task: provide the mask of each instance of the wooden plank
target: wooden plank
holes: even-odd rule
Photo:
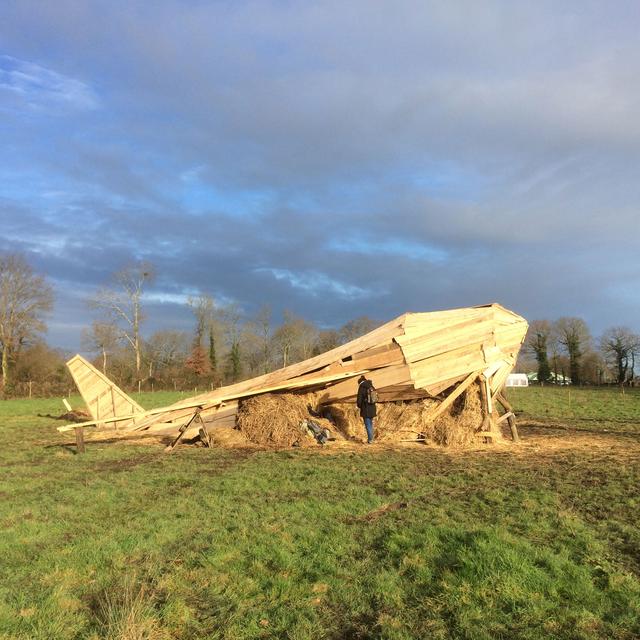
[[[481,406],[483,418],[483,422],[480,430],[484,433],[493,431],[491,419],[491,413],[487,390],[486,377],[480,374],[479,378],[480,386],[479,384],[480,390]]]
[[[402,349],[397,345],[393,345],[393,347],[385,349],[384,351],[365,357],[355,359],[351,362],[342,363],[343,370],[359,369],[360,370],[371,370],[379,368],[405,364],[405,360]]]
[[[300,382],[291,382],[260,389],[259,391],[249,391],[238,393],[228,397],[223,396],[212,400],[209,408],[218,405],[227,400],[238,399],[244,397],[288,389],[296,389],[321,385],[337,380],[354,377],[366,372],[356,371],[317,378]],[[132,418],[143,418],[153,416],[167,416],[175,414],[180,418],[180,412],[186,411],[191,413],[195,407],[207,408],[205,396],[200,400],[178,405],[173,405],[143,412],[138,414],[115,417],[99,421],[108,423],[126,420]],[[76,424],[66,425],[57,428],[58,431],[63,432],[79,426],[95,426],[96,420]],[[135,427],[136,431],[148,425],[140,424]],[[164,418],[156,418],[161,421]]]
[[[431,328],[425,329],[421,327],[417,327],[409,331],[406,331],[404,336],[395,339],[404,349],[411,348],[420,343],[436,341],[444,339],[451,340],[452,336],[460,336],[473,334],[487,330],[491,331],[496,327],[492,317],[483,315],[478,317],[466,318],[452,320],[438,328]]]
[[[431,422],[435,420],[452,405],[455,400],[472,384],[479,375],[480,371],[477,371],[472,373],[450,394],[431,412],[425,417],[425,422]]]
[[[506,417],[509,425],[512,437],[512,440],[516,443],[520,442],[519,434],[517,428],[515,414],[511,405],[507,400],[503,394],[499,391],[496,395],[497,401],[501,403],[507,413],[501,418],[501,420]]]
[[[396,351],[399,347],[394,338],[393,340],[381,345],[376,346],[356,353],[351,356],[351,361],[355,362],[356,361],[364,359],[390,351]],[[346,362],[343,358],[342,363]]]
[[[176,438],[166,447],[164,451],[168,453],[172,452],[175,447],[183,437],[185,433],[194,422],[199,418],[200,410],[196,409],[192,416],[187,423],[180,427],[179,432]]]
[[[416,387],[426,387],[442,380],[457,376],[466,374],[470,371],[480,370],[484,370],[485,366],[484,358],[479,350],[456,358],[452,358],[450,362],[440,359],[433,365],[423,367],[416,373],[412,366],[412,375]]]
[[[398,385],[403,385],[410,384],[410,371],[408,366],[404,365],[398,365],[386,368],[366,373],[367,378],[371,380],[377,390],[384,391],[384,387]],[[356,397],[358,386],[357,379],[353,378],[343,382],[332,385],[319,393],[318,402],[322,404],[343,401],[349,401]]]
[[[267,374],[210,392],[170,405],[167,409],[177,407],[182,404],[192,402],[205,406],[209,404],[214,405],[222,398],[244,397],[252,392],[264,393],[264,387],[274,387],[302,375],[318,371],[351,355],[389,342],[398,335],[402,334],[403,330],[404,314],[369,333],[364,336],[307,360]]]
[[[443,357],[469,345],[484,345],[486,349],[492,347],[495,343],[493,332],[489,330],[466,336],[462,336],[461,339],[454,341],[450,338],[443,338],[439,340],[435,340],[431,343],[426,342],[417,344],[414,348],[402,350],[408,363],[413,364],[418,364],[424,360],[434,357]]]
[[[491,391],[493,396],[501,390],[504,385],[509,374],[513,369],[515,362],[514,360],[505,360],[503,365],[493,376],[491,380]]]
[[[405,327],[408,331],[416,327],[420,327],[425,329],[444,326],[453,319],[458,319],[478,317],[485,315],[493,315],[494,311],[489,307],[469,307],[463,308],[432,312],[426,312],[410,313],[406,314]]]
[[[456,384],[464,380],[466,376],[466,373],[436,383],[425,387],[421,387],[431,396],[436,396],[455,384]]]

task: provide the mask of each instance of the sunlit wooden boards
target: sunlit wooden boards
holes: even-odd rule
[[[130,415],[144,412],[144,409],[104,375],[80,355],[76,355],[67,362],[67,366],[74,380],[91,416],[98,421],[125,415]],[[129,419],[118,422],[118,428],[125,429],[135,425],[136,419]]]
[[[492,396],[499,391],[513,366],[527,330],[527,323],[523,318],[497,304],[426,313],[407,313],[346,344],[314,357],[267,374],[188,399],[167,407],[143,413],[142,409],[104,376],[79,356],[69,361],[69,367],[94,419],[93,424],[108,416],[122,416],[121,431],[176,431],[198,411],[203,419],[212,423],[231,424],[238,410],[238,402],[247,397],[270,392],[314,391],[319,404],[354,401],[357,393],[357,379],[362,373],[374,382],[381,402],[413,399],[431,396],[447,396],[472,373],[485,376]]]
[[[500,378],[506,379],[504,372],[511,369],[529,326],[523,318],[497,304],[479,307],[432,313],[406,314],[404,335],[394,338],[402,349],[416,389],[423,389],[431,394],[440,393],[460,380],[467,373],[488,368],[497,363],[501,363],[491,372],[491,376],[500,371]]]

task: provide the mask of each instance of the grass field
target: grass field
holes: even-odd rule
[[[531,388],[509,392],[518,414],[522,443],[457,452],[417,445],[339,450],[211,450],[179,446],[170,457],[158,445],[88,442],[86,455],[75,455],[70,439],[54,431],[59,422],[35,414],[63,412],[59,399],[0,402],[0,639],[103,639],[120,640],[290,638],[294,639],[383,638],[538,639],[640,638],[640,394],[610,390]],[[158,393],[137,398],[145,406],[164,404],[177,395]]]

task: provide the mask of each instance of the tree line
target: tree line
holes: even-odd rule
[[[124,268],[114,274],[110,284],[96,291],[86,303],[95,316],[93,322],[82,331],[82,347],[96,366],[123,388],[203,390],[253,377],[308,358],[350,341],[374,329],[379,324],[365,316],[354,319],[337,329],[324,329],[288,311],[284,312],[282,322],[275,324],[270,306],[264,305],[252,316],[245,315],[237,304],[218,305],[213,297],[205,293],[189,298],[187,304],[194,320],[191,332],[168,327],[146,336],[143,331],[148,312],[144,293],[154,278],[154,267],[148,263],[139,263]],[[0,311],[1,391],[3,396],[45,395],[64,394],[74,386],[64,364],[69,355],[51,347],[45,342],[46,318],[53,305],[54,290],[44,277],[35,273],[22,255],[0,255]],[[630,384],[635,378],[636,359],[640,354],[640,337],[627,327],[617,326],[608,329],[597,339],[593,338],[585,321],[575,317],[563,317],[554,321],[538,320],[531,322],[518,365],[518,371],[536,370],[538,382],[545,383],[602,384],[607,383]]]
[[[124,268],[114,274],[109,285],[98,290],[86,302],[95,319],[81,332],[82,351],[90,355],[94,365],[125,389],[146,389],[206,390],[266,373],[313,356],[356,338],[374,329],[379,324],[365,315],[350,321],[338,329],[325,329],[289,311],[284,311],[282,321],[276,324],[270,307],[265,304],[252,316],[245,315],[237,304],[218,305],[213,297],[205,293],[189,298],[187,304],[193,319],[193,328],[190,332],[167,327],[146,336],[143,330],[148,317],[145,292],[154,279],[154,267],[148,263],[139,263]],[[2,392],[4,396],[44,395],[63,394],[74,386],[64,364],[69,355],[52,348],[45,342],[46,318],[53,305],[53,290],[43,277],[36,274],[21,255],[0,256],[0,348],[2,352]]]
[[[527,372],[534,365],[525,358],[534,358],[538,383],[606,384],[613,383],[622,385],[634,383],[636,360],[640,355],[640,336],[625,326],[614,326],[607,329],[597,339],[592,336],[587,324],[581,317],[561,317],[554,321],[544,320],[535,320],[530,323],[518,369]]]

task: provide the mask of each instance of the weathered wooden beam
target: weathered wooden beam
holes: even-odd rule
[[[491,422],[489,398],[487,391],[486,377],[483,375],[479,375],[479,382],[481,401],[481,405],[483,417],[483,422],[481,428],[481,432],[484,434],[492,431],[492,426]]]
[[[498,424],[500,424],[514,415],[512,412],[507,412],[498,418],[497,423]]]
[[[506,411],[507,420],[509,425],[513,441],[516,442],[520,442],[519,434],[517,428],[515,416],[512,405],[508,401],[500,391],[496,395],[496,400],[503,406]]]
[[[176,438],[166,447],[164,451],[168,453],[172,452],[175,447],[182,438],[184,434],[194,421],[196,421],[200,416],[200,409],[198,408],[194,413],[192,417],[184,424],[179,428],[179,432]]]
[[[472,373],[448,396],[429,414],[425,418],[425,422],[431,422],[435,420],[452,405],[455,400],[472,384],[479,375],[479,370]]]

